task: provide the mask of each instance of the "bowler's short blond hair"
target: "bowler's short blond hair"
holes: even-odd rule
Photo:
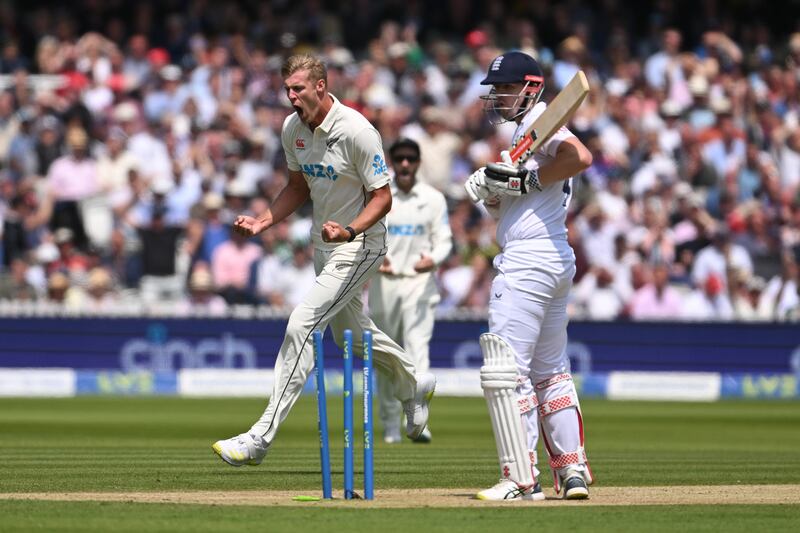
[[[324,80],[327,86],[327,69],[323,62],[317,58],[309,54],[296,54],[287,58],[283,64],[281,70],[281,76],[285,79],[300,70],[305,70],[308,72],[309,80],[315,83],[320,80]]]

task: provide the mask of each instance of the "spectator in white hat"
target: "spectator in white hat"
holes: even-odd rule
[[[109,313],[113,311],[119,302],[118,294],[113,291],[114,287],[113,281],[110,273],[104,267],[95,267],[89,272],[86,287],[86,297],[82,303],[83,309],[90,312],[94,312]]]
[[[51,222],[51,227],[69,227],[73,232],[76,245],[82,249],[87,245],[87,237],[84,224],[80,210],[80,203],[95,194],[98,189],[97,167],[96,162],[89,154],[89,138],[85,130],[74,126],[67,131],[66,138],[69,153],[55,160],[50,167],[47,177],[48,194],[52,195],[55,202]]]
[[[198,263],[194,268],[190,277],[188,287],[188,295],[176,305],[175,311],[178,316],[209,316],[220,317],[225,316],[228,310],[228,305],[223,297],[217,294],[212,275],[205,263]]]
[[[158,73],[158,88],[147,93],[143,102],[144,115],[148,121],[155,121],[168,122],[180,113],[186,100],[190,94],[188,86],[182,84],[183,72],[180,66],[173,64],[162,66]]]
[[[123,129],[128,138],[127,148],[135,158],[140,172],[147,182],[160,178],[167,178],[172,179],[172,166],[168,151],[164,142],[155,136],[146,128],[142,128],[142,120],[139,108],[130,100],[117,105],[113,113],[113,118]]]
[[[699,132],[714,125],[715,118],[714,112],[708,106],[709,84],[708,80],[704,74],[698,72],[691,76],[688,82],[688,87],[692,97],[692,103],[687,115],[687,120],[695,132]]]

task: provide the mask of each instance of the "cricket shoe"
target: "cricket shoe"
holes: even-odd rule
[[[239,435],[225,440],[219,440],[212,445],[212,450],[227,463],[233,466],[237,466],[250,465],[255,466],[260,464],[265,456],[269,447],[263,437],[247,433],[243,433]]]
[[[417,438],[412,441],[418,443],[427,444],[432,441],[432,433],[427,425],[422,432]]]
[[[416,440],[423,432],[427,425],[429,414],[429,404],[432,399],[435,390],[436,380],[433,374],[429,373],[425,373],[417,376],[416,392],[413,398],[402,403],[406,417],[406,434],[412,440]]]
[[[578,470],[568,468],[562,477],[562,484],[563,498],[569,500],[574,500],[587,499],[589,496],[589,492],[586,480],[583,473]]]
[[[545,499],[540,483],[536,482],[533,487],[523,488],[513,481],[508,479],[501,479],[497,484],[476,494],[476,499],[490,501],[517,501],[521,500],[530,501],[541,501]]]

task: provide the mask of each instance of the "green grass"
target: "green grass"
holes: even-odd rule
[[[256,399],[197,400],[166,398],[83,397],[68,399],[0,399],[0,445],[4,456],[0,479],[0,492],[299,490],[318,493],[320,484],[315,404],[312,397],[302,397],[283,426],[264,464],[257,468],[231,468],[220,461],[209,448],[213,441],[242,432],[261,414],[266,402]],[[0,500],[0,531],[128,531],[224,531],[267,522],[269,531],[330,530],[343,523],[349,531],[436,530],[481,531],[503,522],[503,529],[535,523],[537,529],[556,524],[560,530],[622,531],[687,529],[697,531],[787,530],[799,514],[796,506],[704,506],[412,509],[270,508],[184,505],[81,502],[25,502]],[[600,486],[772,484],[800,484],[800,404],[793,402],[672,403],[583,401],[588,454]],[[377,488],[483,487],[497,479],[496,453],[483,399],[436,398],[431,421],[435,441],[429,446],[410,443],[388,446],[379,441],[376,451],[376,484]],[[335,488],[341,487],[341,403],[333,399],[329,403]],[[543,474],[543,485],[550,485],[549,474]]]
[[[0,502],[0,531],[72,531],[79,533],[90,531],[106,531],[139,533],[160,531],[173,532],[267,531],[274,532],[316,531],[320,533],[365,531],[378,532],[489,532],[524,531],[539,532],[606,531],[657,532],[662,531],[735,532],[790,531],[797,526],[797,508],[774,505],[765,506],[678,507],[666,506],[554,508],[539,509],[532,507],[469,509],[314,509],[298,508],[218,507],[195,505],[132,504],[87,502],[74,503],[54,502]]]

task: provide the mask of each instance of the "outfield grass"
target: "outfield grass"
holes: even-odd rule
[[[315,405],[312,397],[302,398],[286,421],[263,466],[234,469],[224,464],[210,451],[213,441],[242,432],[260,415],[265,403],[256,399],[194,400],[171,398],[82,397],[69,399],[0,399],[0,445],[4,453],[0,492],[299,490],[317,494],[320,484]],[[260,525],[270,531],[333,530],[343,523],[349,531],[396,530],[404,529],[473,531],[488,530],[499,523],[545,530],[548,524],[559,528],[598,531],[690,529],[700,531],[790,530],[798,524],[798,506],[700,506],[443,509],[350,509],[227,507],[182,505],[84,502],[25,502],[0,500],[0,531],[54,530],[221,531]],[[588,454],[600,486],[800,484],[800,404],[793,402],[668,403],[584,401]],[[377,488],[480,487],[493,483],[497,477],[496,454],[483,399],[436,398],[431,423],[435,441],[430,445],[376,445],[376,484]],[[331,398],[329,405],[335,487],[341,487],[341,403]],[[542,475],[543,485],[550,485],[549,475]]]
[[[682,507],[664,506],[560,508],[537,509],[532,506],[516,506],[512,509],[491,508],[481,509],[340,509],[229,507],[190,505],[135,504],[86,502],[40,502],[0,502],[0,531],[73,531],[77,533],[89,531],[128,532],[185,532],[189,533],[235,531],[284,532],[315,531],[319,533],[367,531],[372,532],[426,533],[431,532],[550,532],[691,531],[715,533],[724,532],[774,532],[795,530],[798,521],[796,507],[774,505],[752,506],[694,506]]]

